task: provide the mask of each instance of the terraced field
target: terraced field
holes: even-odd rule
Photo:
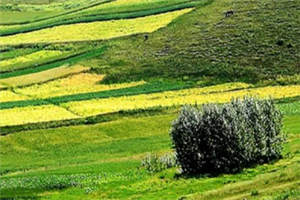
[[[84,0],[77,1],[46,0],[0,0],[0,200],[15,199],[212,199],[277,199],[300,199],[300,153],[300,65],[299,10],[300,2],[293,0],[253,0],[249,1],[219,0]],[[241,173],[212,176],[205,174],[188,177],[181,174],[177,166],[159,172],[151,173],[141,166],[142,159],[151,152],[160,155],[173,152],[169,132],[172,122],[177,116],[182,105],[189,104],[200,106],[207,103],[225,103],[234,98],[246,96],[275,99],[276,105],[284,115],[283,128],[287,136],[282,159],[245,169]]]

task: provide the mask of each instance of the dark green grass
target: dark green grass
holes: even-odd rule
[[[57,56],[42,58],[44,59],[35,60],[27,62],[22,62],[5,66],[2,67],[5,69],[0,69],[0,74],[2,73],[15,72],[13,71],[23,70],[29,68],[37,67],[48,64],[66,59],[67,59],[74,56],[74,52],[62,52],[62,54]]]
[[[105,82],[120,82],[158,77],[200,80],[204,78],[232,81],[239,80],[251,82],[256,82],[260,80],[273,79],[278,75],[292,75],[300,73],[299,58],[300,40],[298,36],[300,24],[297,9],[300,5],[300,1],[283,1],[275,2],[271,0],[237,1],[231,0],[227,1],[214,1],[210,4],[199,8],[192,12],[178,18],[167,27],[149,35],[149,39],[146,42],[143,34],[110,41],[111,47],[101,58],[93,61],[91,66],[95,72],[108,74]],[[226,18],[224,13],[229,10],[233,10],[235,14]],[[102,68],[103,65],[112,67]]]
[[[194,85],[190,83],[178,82],[167,82],[155,81],[157,82],[152,82],[132,87],[119,89],[111,90],[96,92],[84,93],[71,95],[54,97],[43,99],[38,99],[21,101],[17,101],[0,103],[0,109],[4,109],[18,107],[35,106],[39,105],[58,104],[73,101],[80,101],[94,99],[125,96],[130,96],[134,95],[143,94],[155,93],[164,91],[177,90],[191,87]]]
[[[272,163],[245,169],[242,173],[231,175],[222,175],[215,177],[200,176],[187,178],[179,176],[176,168],[153,174],[148,174],[144,169],[139,169],[140,161],[148,152],[165,152],[171,150],[171,143],[168,133],[171,121],[175,118],[177,114],[168,114],[137,118],[133,117],[126,118],[111,122],[92,125],[84,125],[22,132],[6,136],[0,138],[1,151],[0,158],[1,163],[0,198],[19,197],[33,197],[46,199],[155,199],[159,197],[163,199],[177,199],[181,197],[200,199],[218,199],[228,197],[237,197],[241,195],[248,199],[276,198],[286,195],[291,199],[297,199],[300,195],[296,192],[299,186],[299,151],[299,123],[300,115],[292,112],[287,106],[299,108],[299,101],[284,105],[279,105],[280,109],[286,114],[284,120],[284,131],[288,133],[289,140],[285,147],[283,159]],[[296,119],[291,121],[290,116]]]
[[[64,15],[61,17],[59,17],[34,23],[16,26],[10,27],[12,28],[7,27],[3,28],[0,32],[0,36],[5,36],[20,33],[28,32],[42,29],[60,25],[64,25],[78,23],[98,21],[114,20],[121,19],[127,19],[147,16],[150,15],[159,14],[172,11],[188,8],[194,7],[198,5],[203,5],[207,4],[210,0],[199,0],[195,1],[189,0],[178,0],[179,3],[175,2],[171,4],[168,0],[165,6],[163,2],[161,3],[156,3],[148,8],[144,6],[136,7],[132,7],[135,9],[130,9],[127,11],[118,12],[118,9],[116,9],[112,12],[108,12],[104,14],[98,14],[103,12],[101,10],[97,10],[90,13],[83,14],[79,13],[75,15],[71,15],[68,18],[68,15]]]
[[[22,56],[30,54],[36,52],[40,50],[39,48],[23,48],[19,49],[15,49],[9,50],[2,52],[0,52],[0,61],[3,60],[14,58],[20,56]]]
[[[82,52],[75,52],[77,53],[71,55],[67,58],[64,58],[60,60],[57,60],[51,63],[39,66],[33,68],[29,68],[21,70],[11,72],[3,73],[0,74],[0,79],[3,79],[18,76],[34,73],[39,72],[46,70],[52,69],[63,65],[69,64],[73,64],[79,61],[84,59],[88,59],[93,57],[101,55],[105,49],[105,47],[101,47],[100,49],[99,47],[93,50]]]

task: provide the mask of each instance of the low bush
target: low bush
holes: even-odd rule
[[[156,154],[149,154],[142,160],[141,167],[145,168],[148,172],[153,173],[162,171],[169,168],[176,167],[177,165],[176,159],[176,155],[173,153],[167,153],[165,154],[160,156]]]
[[[174,122],[170,133],[173,140],[173,144],[177,154],[178,161],[181,166],[183,173],[191,174],[208,173],[212,174],[227,173],[234,173],[239,171],[245,167],[255,164],[267,162],[271,160],[280,158],[285,135],[281,133],[282,121],[282,115],[275,105],[273,100],[261,100],[250,97],[245,97],[242,99],[234,99],[229,103],[221,105],[215,104],[209,104],[205,105],[201,108],[196,108],[189,106],[183,107],[179,116]]]

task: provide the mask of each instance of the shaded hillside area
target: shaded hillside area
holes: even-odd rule
[[[205,78],[209,80],[217,78],[222,81],[234,81],[238,80],[254,82],[266,79],[272,79],[279,75],[292,75],[300,72],[300,11],[300,1],[292,0],[285,0],[279,1],[269,0],[259,1],[261,0],[241,1],[226,0],[222,1],[212,1],[204,7],[199,7],[192,12],[179,18],[166,28],[151,34],[142,34],[114,40],[108,43],[111,48],[102,56],[87,63],[98,73],[107,73],[106,82],[111,82],[147,79],[155,77],[183,79],[190,80]]]

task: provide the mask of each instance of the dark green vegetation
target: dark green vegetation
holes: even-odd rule
[[[1,151],[1,163],[0,171],[2,175],[0,182],[2,199],[15,196],[31,198],[52,199],[80,199],[84,198],[95,199],[157,199],[157,195],[164,199],[177,199],[184,196],[197,199],[219,199],[227,197],[238,198],[242,196],[248,199],[260,199],[264,197],[271,199],[287,196],[291,199],[296,199],[300,197],[298,192],[299,186],[299,127],[300,113],[299,102],[284,104],[280,104],[279,108],[285,113],[284,122],[284,130],[288,135],[288,143],[284,146],[283,160],[247,169],[238,174],[230,175],[225,174],[214,177],[199,176],[191,178],[180,176],[175,167],[161,172],[149,174],[146,170],[140,167],[141,161],[148,152],[162,153],[171,151],[171,141],[168,133],[171,121],[175,119],[177,114],[162,114],[146,117],[129,117],[110,122],[92,125],[74,126],[51,129],[43,129],[17,133],[0,138]],[[296,108],[291,112],[290,108]]]
[[[262,100],[250,97],[246,97],[242,99],[234,99],[230,102],[222,105],[214,104],[207,104],[198,109],[194,107],[187,106],[182,109],[177,120],[173,123],[171,133],[172,139],[179,163],[184,174],[199,174],[208,173],[212,174],[229,173],[235,173],[240,172],[243,168],[272,161],[281,158],[282,145],[285,139],[285,135],[281,133],[282,125],[282,115],[275,105],[273,100]]]
[[[103,56],[90,64],[96,72],[108,74],[105,82],[117,82],[144,79],[154,77],[200,79],[206,78],[210,80],[214,79],[231,81],[238,80],[255,82],[259,80],[272,79],[281,74],[292,75],[300,72],[299,59],[300,39],[298,35],[300,26],[299,22],[300,14],[297,9],[300,5],[300,1],[280,0],[282,1],[263,0],[243,1],[223,0],[221,1],[214,1],[210,4],[181,17],[166,28],[150,35],[148,40],[144,41],[144,35],[133,36],[126,39],[113,40],[109,43],[111,47]],[[234,14],[228,17],[224,14],[229,10],[233,10]],[[111,67],[103,69],[103,65]]]
[[[10,59],[15,57],[27,55],[38,51],[40,49],[38,48],[23,48],[21,49],[11,49],[13,50],[8,49],[1,51],[0,58],[0,60]]]

